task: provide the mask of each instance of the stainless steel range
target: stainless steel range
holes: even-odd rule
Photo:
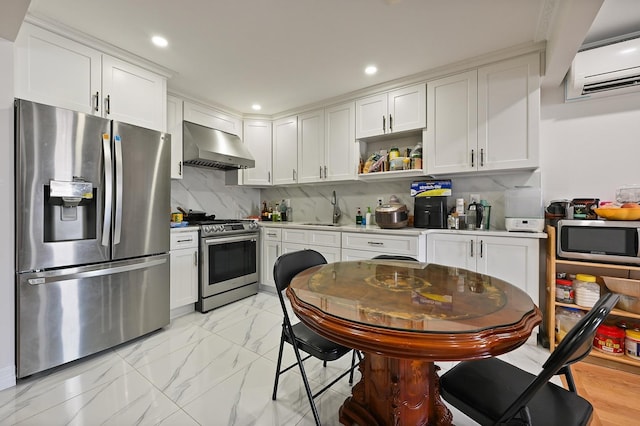
[[[259,227],[257,222],[252,220],[204,220],[197,223],[200,227],[200,242],[199,246],[200,258],[199,295],[195,308],[202,313],[249,296],[256,294],[258,290],[258,269]]]

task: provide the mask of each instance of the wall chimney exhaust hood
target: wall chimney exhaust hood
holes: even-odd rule
[[[251,168],[255,167],[255,160],[249,151],[238,136],[215,129],[210,128],[186,121],[183,121],[183,161],[185,165],[201,167],[214,168],[224,170]]]

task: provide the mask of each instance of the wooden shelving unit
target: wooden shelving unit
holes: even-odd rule
[[[597,276],[598,283],[601,287],[601,293],[608,291],[600,276],[613,276],[625,278],[638,278],[640,274],[640,267],[627,265],[567,260],[556,258],[556,231],[554,227],[547,226],[546,231],[548,235],[547,242],[546,265],[547,315],[547,328],[550,350],[553,351],[557,345],[555,338],[555,309],[559,306],[570,308],[576,308],[587,312],[589,308],[573,304],[563,303],[555,301],[555,281],[557,272],[565,272],[570,274],[583,273]],[[636,360],[624,355],[610,355],[596,350],[592,350],[589,357],[605,361],[608,365],[624,365],[634,367],[633,371],[640,372],[640,360]],[[614,309],[610,315],[617,317],[623,317],[640,321],[640,314],[633,313],[618,309]]]

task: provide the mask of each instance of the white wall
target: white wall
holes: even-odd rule
[[[0,145],[2,152],[0,159],[0,198],[3,202],[3,228],[6,232],[0,240],[0,389],[8,388],[15,385],[15,359],[14,348],[15,344],[14,299],[14,168],[13,113],[13,43],[0,38]]]
[[[563,88],[541,90],[541,124],[540,129],[541,151],[541,175],[543,195],[546,205],[550,200],[562,198],[598,198],[602,201],[607,200],[615,200],[615,190],[625,184],[640,184],[640,94],[629,94],[569,103],[564,103]]]

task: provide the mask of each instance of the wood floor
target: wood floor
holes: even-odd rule
[[[573,365],[572,370],[579,395],[590,401],[596,411],[590,426],[617,426],[638,425],[640,421],[640,404],[638,404],[638,396],[640,396],[640,375],[597,365],[583,361]]]

